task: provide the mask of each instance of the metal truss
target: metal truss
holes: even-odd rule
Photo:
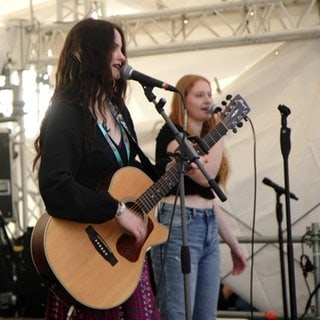
[[[118,17],[114,20],[124,27],[129,50],[131,56],[137,56],[205,49],[244,45],[266,42],[272,42],[296,40],[320,36],[319,1],[301,0],[296,1],[292,0],[248,0],[217,5],[180,10],[162,11],[153,14]]]
[[[32,170],[32,161],[34,154],[33,142],[27,140],[25,136],[24,113],[23,109],[24,105],[22,98],[22,85],[17,85],[7,84],[4,86],[0,86],[0,90],[11,91],[13,96],[12,106],[13,108],[11,116],[7,117],[0,114],[0,129],[6,128],[9,132],[11,156],[10,161],[10,177],[12,184],[11,196],[12,200],[12,218],[5,219],[10,233],[12,237],[16,238],[25,232],[30,225],[34,225],[38,218],[44,211],[44,206],[39,194],[36,176]],[[1,126],[2,122],[6,124],[4,127]]]
[[[162,10],[152,13],[108,17],[108,19],[120,24],[125,31],[127,43],[128,56],[133,57],[196,50],[248,45],[261,43],[310,39],[320,37],[319,0],[242,0],[216,5],[177,10]],[[48,65],[56,65],[59,54],[67,33],[75,21],[96,13],[99,17],[99,12],[104,12],[103,1],[96,1],[84,0],[80,1],[70,0],[57,0],[57,14],[59,22],[52,24],[42,24],[36,21],[31,23],[26,20],[11,20],[10,37],[17,43],[13,46],[18,55],[12,54],[12,58],[17,69],[21,71],[33,65],[39,74],[46,72]],[[21,178],[18,185],[19,193],[18,203],[21,229],[24,229],[35,221],[36,217],[42,212],[43,206],[40,198],[36,190],[33,174],[25,165],[26,149],[30,150],[25,140],[22,117],[2,119],[0,122],[11,122],[14,126],[14,139],[17,145],[24,147],[20,150],[21,162]],[[23,103],[18,95],[17,101]],[[72,6],[76,2],[79,7]]]
[[[76,21],[80,19],[84,18],[90,15],[94,12],[97,16],[101,16],[105,11],[105,0],[93,0],[95,1],[89,0],[56,0],[57,4],[57,21]]]
[[[319,0],[243,0],[216,5],[190,8],[178,10],[161,10],[151,13],[107,17],[122,26],[126,35],[128,56],[133,57],[205,49],[247,45],[261,43],[280,42],[316,38],[320,37]],[[67,32],[74,22],[60,22],[49,25],[38,24],[25,29],[28,38],[26,63],[30,64],[41,65],[55,64]],[[88,16],[96,8],[87,6],[83,15],[77,13],[77,17]],[[58,7],[63,8],[62,3],[71,1],[59,0]],[[62,20],[68,16],[62,14],[61,8],[60,17]],[[99,11],[103,7],[97,7]]]

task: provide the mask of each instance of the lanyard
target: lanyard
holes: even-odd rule
[[[116,108],[109,99],[108,101],[109,105],[112,113],[117,120],[120,125],[120,128],[123,130],[125,139],[130,139],[131,143],[135,146],[140,159],[143,166],[146,171],[151,178],[155,181],[159,178],[159,177],[154,167],[151,163],[150,161],[145,155],[139,146],[135,138],[129,130],[126,123],[123,118],[121,113],[118,112]],[[127,150],[131,151],[128,147]],[[129,158],[129,152],[128,154],[128,160]]]
[[[123,140],[125,149],[126,151],[128,162],[130,159],[130,146],[129,142],[128,137],[124,129],[125,127],[127,130],[126,124],[122,116],[118,111],[118,109],[114,106],[110,100],[109,99],[108,103],[112,113],[114,117],[118,123],[121,131],[121,140]],[[109,135],[109,134],[102,125],[102,123],[98,123],[98,125],[100,129],[106,140],[112,149],[120,167],[124,166],[119,150],[115,143]]]

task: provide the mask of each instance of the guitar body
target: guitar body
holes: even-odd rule
[[[148,213],[148,237],[142,246],[138,248],[135,244],[135,238],[126,235],[118,228],[113,219],[101,224],[88,224],[75,222],[54,218],[45,213],[38,221],[34,229],[31,241],[31,250],[34,263],[40,274],[51,281],[57,281],[70,296],[82,305],[96,309],[109,309],[122,303],[129,298],[137,286],[142,270],[146,250],[153,245],[165,242],[168,237],[168,229],[155,220],[154,208]],[[109,191],[113,197],[126,203],[132,203],[153,184],[152,180],[139,169],[132,167],[124,167],[117,171],[113,176],[110,184]],[[99,252],[101,242],[106,247]],[[93,239],[92,232],[98,237]],[[107,258],[112,255],[112,260]]]

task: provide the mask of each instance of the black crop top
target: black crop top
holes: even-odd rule
[[[169,126],[166,123],[160,130],[158,135],[156,139],[156,163],[157,169],[162,176],[165,171],[166,164],[171,160],[167,153],[167,147],[169,143],[175,139],[175,135]],[[199,195],[204,198],[209,199],[213,199],[214,195],[210,187],[205,187],[201,186],[185,175],[185,195]],[[171,190],[167,195],[175,195],[177,191],[177,186]],[[176,125],[177,129],[181,132],[184,129],[180,126]]]

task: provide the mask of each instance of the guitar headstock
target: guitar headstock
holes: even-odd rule
[[[221,103],[225,106],[225,108],[221,113],[221,120],[226,128],[231,130],[232,128],[233,132],[237,132],[237,127],[241,127],[242,125],[242,120],[246,120],[247,116],[247,115],[250,111],[250,109],[245,100],[238,94],[233,98],[229,95],[227,97],[228,102],[225,102]]]

